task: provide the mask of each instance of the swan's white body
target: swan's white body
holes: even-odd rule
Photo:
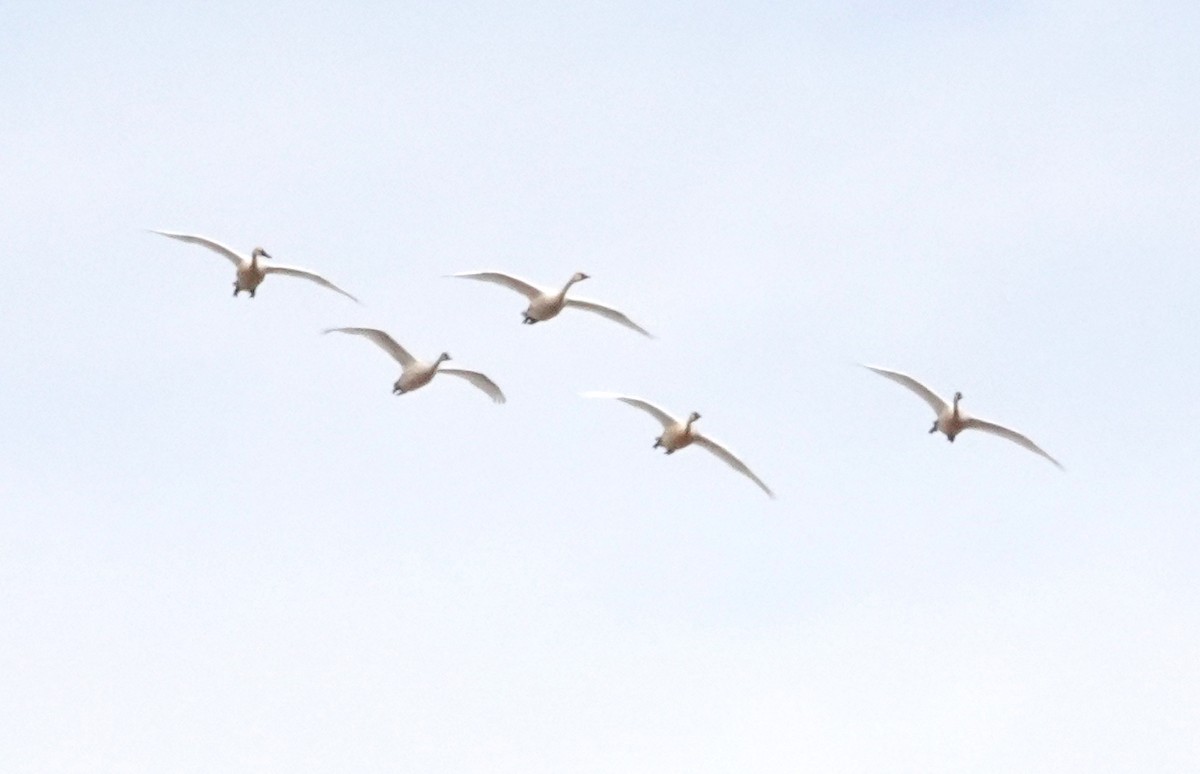
[[[1062,465],[1023,434],[998,424],[970,416],[960,409],[959,404],[962,398],[962,392],[956,392],[952,403],[948,403],[931,390],[912,377],[902,373],[872,366],[863,366],[870,370],[904,386],[920,397],[934,410],[936,418],[929,433],[942,432],[951,443],[964,429],[976,429],[1003,437],[1043,457],[1061,469]]]
[[[247,291],[254,298],[257,288],[268,274],[278,274],[303,278],[323,286],[349,298],[357,303],[358,299],[315,272],[297,267],[271,263],[260,263],[259,258],[271,258],[261,247],[255,247],[249,258],[214,240],[201,236],[155,230],[151,232],[182,241],[203,246],[225,257],[234,264],[236,272],[233,295],[236,297],[240,292]]]
[[[490,379],[482,373],[462,369],[440,368],[441,363],[451,359],[448,353],[443,352],[438,358],[431,362],[420,361],[412,356],[386,332],[371,328],[346,327],[329,329],[324,333],[339,332],[363,336],[372,341],[396,360],[402,366],[402,373],[393,386],[393,393],[398,395],[415,390],[427,384],[439,373],[457,376],[466,380],[489,396],[495,403],[504,403],[506,399],[498,386]]]
[[[493,283],[506,287],[525,296],[530,303],[523,314],[525,325],[552,319],[567,307],[582,309],[598,314],[651,338],[651,334],[620,311],[594,301],[567,297],[567,292],[573,285],[590,277],[582,272],[575,273],[560,290],[543,288],[508,274],[492,271],[458,273],[451,276]]]
[[[739,472],[748,477],[769,496],[775,498],[772,490],[738,458],[722,445],[693,429],[693,423],[701,418],[697,412],[691,413],[685,421],[677,419],[661,408],[640,398],[609,392],[584,392],[582,396],[592,398],[604,398],[618,400],[641,410],[653,416],[663,426],[663,432],[656,440],[653,448],[664,448],[667,455],[671,454],[694,443],[708,450]]]

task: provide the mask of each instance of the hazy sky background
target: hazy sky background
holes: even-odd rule
[[[4,772],[1179,772],[1200,770],[1200,432],[1200,263],[1200,8],[1194,3],[610,3],[557,8],[538,4],[5,4],[0,7],[0,327],[0,759]],[[579,294],[613,303],[660,337],[653,341],[583,312],[524,328],[516,293],[442,275],[489,267],[553,285],[586,270]],[[704,416],[699,427],[730,446],[779,493],[775,502],[699,448],[666,458],[651,450],[657,424],[623,404],[579,399],[579,390],[619,390]],[[457,379],[393,398],[397,366],[367,342],[318,334],[335,325],[382,326],[421,357],[442,352],[493,377],[510,397],[501,407]],[[976,414],[1017,426],[1063,462],[1067,473],[994,436],[930,437],[927,406],[855,362],[907,370]],[[198,233],[320,271],[365,300],[364,307],[302,281],[270,277],[253,300],[231,297],[232,267],[210,252],[147,233],[149,227]]]

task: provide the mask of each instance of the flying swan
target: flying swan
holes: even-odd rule
[[[484,271],[458,273],[450,276],[498,284],[524,295],[530,302],[524,313],[523,324],[532,324],[551,319],[559,314],[566,307],[581,309],[598,314],[651,338],[651,334],[620,311],[596,302],[575,298],[567,298],[567,291],[575,284],[590,277],[585,273],[577,272],[570,278],[562,289],[557,291],[536,286],[521,279],[500,272]]]
[[[439,368],[442,362],[452,359],[448,353],[442,352],[433,363],[417,360],[385,332],[374,328],[344,327],[328,329],[323,333],[339,332],[363,336],[369,339],[394,358],[402,366],[402,373],[393,386],[393,394],[400,395],[417,389],[427,384],[439,373],[461,377],[488,395],[495,403],[504,403],[506,399],[499,387],[484,374],[468,370],[449,368]]]
[[[660,407],[639,398],[615,393],[590,391],[581,393],[582,397],[615,399],[648,413],[662,424],[664,431],[655,441],[652,448],[664,448],[667,455],[694,443],[708,450],[754,482],[770,497],[776,497],[770,488],[760,479],[740,460],[720,444],[693,429],[692,425],[702,417],[698,412],[692,412],[685,421],[677,420]]]
[[[268,274],[279,274],[307,279],[345,296],[358,303],[358,299],[318,274],[302,268],[272,263],[268,264],[259,262],[260,258],[272,258],[262,247],[255,247],[249,258],[220,243],[202,236],[155,230],[150,230],[155,233],[182,241],[203,246],[223,256],[232,262],[236,269],[236,278],[233,284],[235,298],[243,291],[247,291],[252,299],[255,295],[256,290]]]
[[[935,412],[936,418],[929,432],[931,434],[940,431],[945,434],[951,443],[964,429],[977,429],[1003,437],[1043,457],[1061,469],[1062,465],[1023,434],[997,424],[969,416],[958,407],[963,396],[961,392],[955,392],[952,406],[911,376],[898,372],[876,367],[864,365],[864,367],[906,387],[924,400]]]

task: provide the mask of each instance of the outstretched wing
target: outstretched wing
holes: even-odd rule
[[[414,358],[386,332],[372,328],[349,327],[326,329],[324,333],[337,332],[359,335],[368,338],[390,355],[405,368],[416,362]]]
[[[652,334],[632,321],[628,316],[617,310],[599,303],[592,301],[574,298],[566,298],[565,306],[591,311],[638,332],[648,337],[653,338]]]
[[[201,236],[150,229],[151,232],[189,243],[203,246],[225,257],[237,267],[249,261],[230,248],[214,240]]]
[[[665,430],[677,424],[679,422],[663,409],[643,399],[610,392],[595,391],[581,393],[582,397],[615,399],[642,410],[657,419]]]
[[[521,294],[531,301],[543,294],[543,290],[526,281],[510,275],[499,272],[486,271],[482,272],[469,272],[457,273],[449,276],[465,278],[501,285]]]
[[[1061,469],[1065,470],[1059,462],[1024,435],[1016,431],[994,423],[976,418],[968,418],[965,423],[966,428],[976,429],[1003,437],[1018,444],[1027,449],[1043,457]]]
[[[740,460],[727,449],[715,441],[693,430],[692,436],[695,443],[707,449],[738,471],[752,480],[771,498],[776,497],[771,489]]]
[[[272,263],[260,265],[265,274],[279,274],[307,279],[342,295],[356,302],[361,303],[358,299],[319,274],[302,268]]]
[[[912,377],[902,373],[881,368],[864,365],[863,367],[885,377],[906,387],[924,400],[935,412],[939,416],[948,408],[948,404],[935,393]]]
[[[468,381],[473,385],[487,394],[497,403],[505,403],[506,399],[499,387],[488,377],[482,373],[469,370],[441,367],[439,373],[458,376]]]

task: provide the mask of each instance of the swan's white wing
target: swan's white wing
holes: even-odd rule
[[[302,268],[272,263],[273,264],[259,264],[265,274],[279,274],[307,279],[345,296],[357,303],[361,303],[357,298],[334,284],[320,275]]]
[[[948,408],[948,404],[936,394],[912,377],[902,373],[876,367],[864,365],[864,367],[906,387],[923,399],[935,412],[939,416]]]
[[[728,450],[715,441],[697,432],[692,431],[693,442],[707,449],[723,460],[732,467],[752,480],[770,497],[775,497],[770,488],[759,478],[739,459]]]
[[[150,229],[151,232],[189,243],[203,246],[227,258],[237,267],[249,261],[230,248],[218,242],[202,236]]]
[[[499,387],[489,378],[482,373],[468,370],[442,367],[438,369],[440,373],[458,376],[465,379],[478,388],[486,393],[497,403],[504,403],[506,399]]]
[[[582,392],[582,397],[615,399],[640,409],[651,415],[661,423],[664,429],[679,424],[677,420],[660,407],[639,398],[615,393],[598,391]]]
[[[1051,462],[1061,469],[1065,470],[1059,462],[1039,447],[1027,437],[1013,430],[997,424],[976,418],[967,418],[965,428],[977,429],[1006,438],[1043,457]]]
[[[324,333],[339,332],[363,336],[371,340],[395,359],[404,367],[408,367],[416,361],[412,356],[387,333],[378,329],[353,327],[326,329]]]
[[[573,298],[566,298],[566,306],[582,309],[596,313],[649,337],[654,338],[650,333],[635,323],[623,313],[617,310],[593,301]]]
[[[467,272],[452,274],[453,277],[472,279],[501,285],[522,294],[531,301],[543,294],[543,290],[524,280],[499,272],[487,271],[483,272]]]

